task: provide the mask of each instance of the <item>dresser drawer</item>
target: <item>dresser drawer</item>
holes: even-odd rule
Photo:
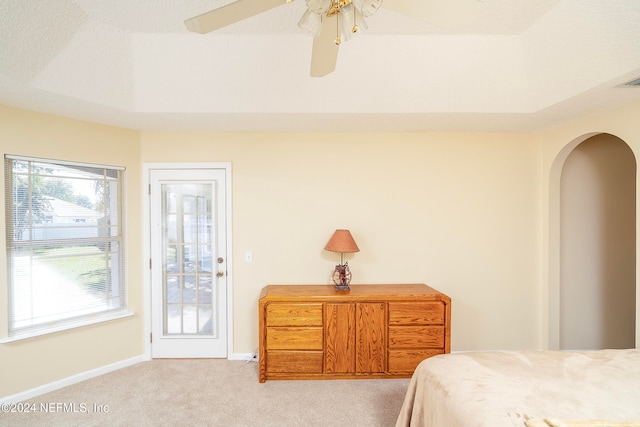
[[[272,373],[316,373],[321,374],[323,370],[323,351],[267,351],[267,372]]]
[[[323,304],[295,304],[274,303],[266,305],[266,326],[322,326],[322,322]]]
[[[440,348],[444,349],[445,329],[440,326],[390,326],[388,337],[390,349],[409,348]]]
[[[443,302],[389,302],[389,325],[443,325],[445,321],[445,308]]]
[[[266,346],[266,350],[322,350],[323,346],[323,331],[322,327],[267,327]]]
[[[444,353],[443,349],[425,349],[421,350],[390,350],[388,357],[388,370],[392,373],[412,373],[420,362],[429,357]]]

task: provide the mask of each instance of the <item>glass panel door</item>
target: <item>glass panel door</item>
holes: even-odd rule
[[[150,170],[151,248],[152,335],[151,352],[153,358],[227,357],[227,335],[226,214],[225,169],[190,169]]]

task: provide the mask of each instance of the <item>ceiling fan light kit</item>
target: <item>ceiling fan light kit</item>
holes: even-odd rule
[[[336,17],[336,26],[334,43],[339,46],[342,41],[348,41],[357,35],[365,31],[368,27],[361,11],[365,0],[306,0],[307,10],[298,23],[299,27],[310,35],[316,37],[320,36],[324,19],[329,18]],[[381,4],[381,0],[377,2]],[[370,10],[369,6],[366,10]]]

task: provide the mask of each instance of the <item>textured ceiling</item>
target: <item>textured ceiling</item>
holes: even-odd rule
[[[640,100],[640,88],[620,87],[623,83],[640,77],[640,3],[636,0],[479,0],[482,7],[478,19],[461,29],[446,29],[383,9],[367,19],[369,29],[362,35],[341,45],[335,72],[323,78],[309,78],[312,39],[295,25],[306,8],[304,0],[297,0],[204,36],[186,31],[183,20],[227,4],[228,0],[0,0],[0,104],[122,127],[145,130],[300,131],[528,131],[546,128],[576,117]]]

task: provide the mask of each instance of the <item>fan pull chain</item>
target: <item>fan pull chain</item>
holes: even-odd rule
[[[356,34],[355,33],[359,30],[359,28],[357,24],[357,12],[354,6],[354,15],[353,13],[354,19],[354,23],[352,29],[352,33]]]
[[[339,46],[341,44],[340,33],[340,21],[341,11],[339,8],[336,14],[336,37],[334,41],[335,44]]]

